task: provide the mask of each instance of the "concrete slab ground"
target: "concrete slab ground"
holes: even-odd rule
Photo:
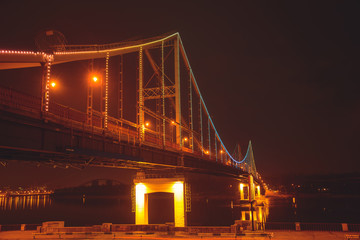
[[[237,239],[246,240],[262,240],[269,239],[269,237],[255,236],[248,235],[244,236],[235,236],[230,234],[222,236],[211,236],[209,235],[205,236],[187,235],[183,234],[174,236],[168,235],[150,234],[133,234],[129,235],[124,233],[119,233],[105,234],[101,233],[85,234],[86,233],[78,234],[74,234],[34,235],[35,231],[5,231],[0,233],[0,240],[25,240],[40,239],[108,239],[131,240],[139,239],[144,240],[157,240],[162,239],[166,240],[175,239],[198,239],[207,240],[214,239],[233,240]],[[278,231],[271,231],[274,236],[270,239],[277,240],[347,240],[346,235],[352,235],[359,236],[360,233],[352,232],[347,232],[303,231]]]
[[[359,235],[359,233],[353,232],[338,232],[318,231],[278,231],[274,230],[276,231],[270,231],[274,233],[274,237],[271,239],[282,240],[293,240],[291,239],[298,240],[313,240],[311,239],[320,240],[347,240],[345,236],[348,235]]]

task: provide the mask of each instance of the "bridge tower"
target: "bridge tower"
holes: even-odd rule
[[[146,110],[145,103],[146,100],[159,100],[159,112],[162,118],[160,121],[159,132],[161,132],[162,143],[165,147],[166,133],[166,121],[167,117],[165,112],[166,110],[165,98],[174,98],[175,116],[175,121],[173,124],[176,130],[176,142],[178,146],[182,147],[183,144],[182,139],[182,126],[181,111],[180,70],[180,38],[178,34],[176,34],[169,39],[161,40],[161,44],[159,47],[161,50],[161,60],[158,66],[151,53],[150,49],[140,46],[138,50],[138,102],[137,123],[139,127],[139,141],[145,141],[145,114]],[[171,84],[165,82],[166,79],[169,78],[165,72],[165,62],[168,56],[165,56],[165,48],[172,45],[173,49],[173,80]],[[147,59],[159,83],[157,87],[148,87],[149,80],[147,83],[144,77],[144,64],[146,59]]]

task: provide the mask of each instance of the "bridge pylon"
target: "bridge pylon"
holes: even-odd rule
[[[150,178],[145,177],[145,172],[138,172],[137,176],[134,180],[135,190],[135,224],[141,225],[144,224],[149,224],[148,212],[149,212],[148,200],[149,194],[154,193],[161,192],[172,193],[174,196],[174,223],[175,227],[186,227],[185,198],[185,180],[184,176],[166,177],[157,176]]]

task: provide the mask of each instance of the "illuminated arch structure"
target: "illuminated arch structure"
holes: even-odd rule
[[[148,195],[151,193],[161,192],[172,193],[174,194],[174,221],[175,227],[185,227],[186,223],[185,213],[184,198],[184,178],[159,178],[145,179],[137,178],[134,180],[135,186],[135,224],[148,224]]]

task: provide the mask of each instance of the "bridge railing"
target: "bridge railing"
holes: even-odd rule
[[[124,124],[122,127],[121,124],[112,122],[108,122],[108,130],[119,136],[120,136],[121,140],[124,135],[134,138],[134,137],[136,138],[138,134],[136,130],[131,129],[131,127]]]
[[[270,230],[296,230],[295,225],[294,223],[290,222],[266,222],[265,225],[265,229]]]
[[[45,115],[49,118],[56,117],[61,121],[65,120],[69,121],[73,127],[77,127],[82,129],[91,127],[92,131],[96,129],[99,133],[103,132],[104,116],[100,111],[93,110],[92,115],[92,122],[91,126],[87,124],[87,113],[74,109],[70,107],[62,105],[53,101],[49,101],[49,113]],[[0,105],[5,106],[22,111],[24,110],[28,112],[37,113],[40,117],[41,107],[41,98],[33,96],[11,89],[0,87]],[[138,142],[138,128],[137,124],[124,119],[119,119],[109,116],[108,115],[107,126],[107,131],[111,133],[115,139],[116,139],[130,143],[134,143]],[[168,136],[165,141],[165,147],[171,149],[188,153],[198,157],[212,161],[216,160],[214,155],[210,156],[201,152],[200,148],[194,148],[194,153],[191,148],[185,147],[180,148],[180,146],[170,138]],[[147,143],[152,146],[163,148],[163,144],[162,139],[158,132],[147,130],[145,132],[145,144]],[[221,163],[228,165],[224,159]],[[220,158],[218,157],[217,161],[220,162]]]
[[[162,139],[161,139],[156,135],[152,133],[148,132],[145,132],[145,141],[161,146],[162,144]]]
[[[86,119],[86,114],[80,111],[54,102],[50,102],[49,105],[49,112],[59,117],[65,118],[71,120],[81,123],[85,123]]]
[[[119,119],[109,116],[108,117],[107,130],[111,132],[116,136],[118,136],[119,141],[126,141],[129,143],[134,143],[137,141],[138,137],[137,125],[135,123],[128,121],[124,119]]]
[[[124,141],[131,142],[135,142],[138,134],[134,125],[134,124],[126,120],[122,121],[112,117],[108,117],[108,126],[107,130],[111,132],[115,135],[118,135],[118,139]],[[50,113],[58,117],[77,122],[81,124],[86,124],[86,113],[54,102],[49,102],[49,113]],[[103,127],[104,117],[101,113],[97,111],[93,111],[92,118],[92,123],[90,127],[94,127],[98,129],[102,129]]]
[[[178,149],[179,148],[178,144],[170,140],[166,140],[165,145],[165,146],[169,148]]]
[[[102,128],[103,126],[103,120],[104,122],[103,118],[104,119],[102,114],[100,112],[94,111],[93,110],[92,119],[92,126],[99,127],[97,128]]]
[[[335,223],[313,223],[293,222],[266,222],[265,225],[265,229],[268,230],[280,230],[301,231],[330,231],[335,232],[348,231],[352,232],[355,231],[359,231],[360,227],[360,224]]]
[[[40,112],[41,104],[41,99],[24,93],[23,93],[10,89],[0,87],[0,104],[12,107],[19,109],[24,109],[33,112]]]
[[[301,230],[308,231],[342,231],[342,227],[341,224],[337,223],[301,223],[300,226],[301,226]]]
[[[348,230],[354,232],[360,232],[360,224],[348,224]]]

